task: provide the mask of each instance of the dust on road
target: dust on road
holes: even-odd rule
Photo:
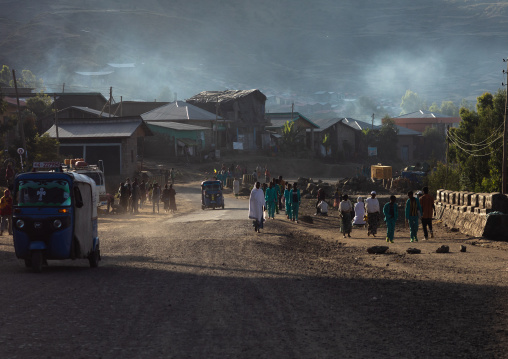
[[[14,257],[11,237],[2,237],[0,244],[2,294],[0,298],[0,358],[11,358],[320,358],[507,358],[507,253],[506,249],[468,245],[468,252],[437,256],[433,251],[444,239],[418,244],[423,250],[421,255],[407,255],[404,250],[410,245],[401,240],[390,246],[389,255],[369,256],[364,248],[376,241],[361,232],[353,232],[353,239],[347,241],[336,235],[336,219],[332,217],[325,222],[296,225],[285,220],[283,214],[269,221],[261,234],[255,233],[247,217],[246,198],[237,200],[228,194],[225,210],[201,210],[194,186],[177,188],[178,214],[153,214],[145,207],[139,216],[119,215],[100,218],[100,232],[103,260],[97,269],[89,269],[86,261],[54,261],[39,274],[29,272]],[[453,237],[445,241],[458,245],[472,239]]]

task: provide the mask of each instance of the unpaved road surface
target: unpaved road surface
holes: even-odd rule
[[[421,255],[409,255],[404,252],[410,246],[402,228],[398,230],[396,241],[385,255],[368,255],[365,248],[374,244],[387,244],[379,238],[367,237],[365,231],[355,229],[352,240],[338,236],[338,220],[332,216],[314,219],[314,223],[291,224],[281,213],[258,235],[247,218],[247,200],[227,197],[226,210],[200,210],[197,185],[177,188],[178,214],[153,214],[146,207],[138,216],[111,215],[100,218],[100,233],[103,257],[98,269],[90,269],[87,261],[51,261],[41,274],[30,273],[14,256],[11,236],[0,237],[0,358],[508,358],[508,252],[505,245],[465,237],[438,227],[439,238],[410,245],[423,250]],[[436,254],[435,249],[445,243],[450,245],[451,254]],[[466,244],[468,250],[465,254],[458,251],[459,244]]]

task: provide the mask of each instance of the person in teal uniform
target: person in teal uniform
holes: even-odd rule
[[[387,228],[386,242],[394,243],[394,239],[395,227],[398,216],[398,206],[396,203],[396,198],[393,194],[390,198],[390,202],[386,203],[383,208],[383,213],[385,217],[384,220],[386,222]]]
[[[268,217],[274,219],[275,209],[275,208],[277,201],[277,192],[275,187],[274,186],[273,182],[270,182],[269,188],[267,189],[265,193],[265,197],[266,205],[268,213]]]
[[[292,218],[292,211],[290,198],[290,194],[292,186],[290,183],[287,183],[286,185],[286,189],[284,190],[285,208],[287,218],[291,220]]]
[[[419,213],[422,213],[422,209],[418,198],[415,198],[412,191],[408,191],[408,199],[406,203],[405,210],[405,217],[409,224],[410,232],[410,242],[417,242],[418,240],[417,236],[419,221]]]
[[[279,210],[278,205],[279,199],[281,195],[281,189],[279,184],[279,180],[277,178],[273,178],[274,188],[276,192],[276,203],[275,210],[276,214],[279,214]]]
[[[291,211],[292,217],[292,221],[296,221],[297,224],[298,222],[298,215],[299,207],[301,199],[300,191],[298,188],[298,184],[296,181],[293,186],[293,188],[290,192]]]

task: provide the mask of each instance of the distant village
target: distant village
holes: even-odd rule
[[[131,176],[137,169],[138,159],[146,157],[188,160],[213,158],[232,151],[261,154],[271,156],[278,155],[283,135],[283,127],[289,123],[293,125],[298,136],[298,142],[310,156],[347,161],[359,161],[371,155],[375,156],[362,138],[362,132],[366,129],[379,129],[374,120],[367,122],[340,115],[343,110],[338,104],[356,100],[335,92],[319,91],[311,94],[315,102],[296,99],[290,95],[266,94],[257,89],[243,90],[203,91],[184,101],[176,100],[171,102],[145,101],[115,101],[97,92],[69,92],[47,93],[54,101],[55,113],[36,120],[39,133],[58,139],[60,146],[60,154],[68,158],[83,158],[89,163],[96,163],[101,159],[110,175]],[[409,164],[425,158],[426,154],[419,152],[423,131],[430,126],[444,132],[447,126],[457,127],[461,119],[427,111],[417,111],[392,118],[398,130],[397,155],[399,161]],[[26,99],[37,95],[31,88],[19,88],[16,95],[15,88],[2,86],[1,93],[8,107],[3,116],[11,116],[20,107],[26,106]],[[329,139],[330,146],[325,144],[325,138]]]

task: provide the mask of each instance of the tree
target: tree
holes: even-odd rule
[[[459,128],[451,129],[448,138],[450,145],[450,160],[458,164],[461,175],[460,181],[461,189],[478,192],[501,191],[502,137],[502,132],[504,120],[504,110],[506,94],[506,90],[500,90],[495,95],[485,93],[477,98],[476,111],[461,107],[460,112],[461,121]]]
[[[445,158],[445,151],[446,143],[444,134],[436,128],[428,127],[423,133],[423,144],[421,148],[421,152],[423,156],[422,160],[430,160],[433,162],[438,160],[443,161]]]
[[[51,138],[48,134],[43,134],[41,137],[38,133],[34,139],[33,150],[34,154],[34,161],[38,162],[45,161],[54,161],[61,160],[58,155],[58,151],[59,143],[56,139]]]
[[[364,143],[365,143],[370,147],[377,147],[378,158],[389,161],[397,158],[398,130],[393,120],[385,117],[382,121],[383,123],[380,129],[366,129],[362,131]]]
[[[424,101],[420,98],[418,94],[410,90],[407,90],[404,96],[402,97],[400,106],[402,109],[401,115],[404,114],[415,112],[423,109],[427,107]]]
[[[439,112],[440,110],[440,109],[435,101],[429,108],[429,111],[435,113]]]
[[[441,105],[440,112],[441,114],[449,116],[458,117],[459,115],[459,109],[457,106],[456,107],[452,101],[443,101]]]
[[[3,65],[1,70],[0,71],[0,83],[2,83],[8,86],[10,86],[10,85],[12,81],[12,73],[8,66],[4,65]]]
[[[28,109],[38,118],[51,114],[53,112],[52,103],[52,99],[48,95],[41,92],[34,97],[27,99],[26,104]]]
[[[392,119],[384,119],[381,127],[379,131],[378,140],[378,156],[385,160],[389,160],[397,158],[398,130],[395,123]]]
[[[301,147],[301,141],[300,134],[302,130],[295,126],[295,121],[287,121],[284,125],[282,130],[281,145],[281,149],[283,152],[287,152],[295,155]]]

